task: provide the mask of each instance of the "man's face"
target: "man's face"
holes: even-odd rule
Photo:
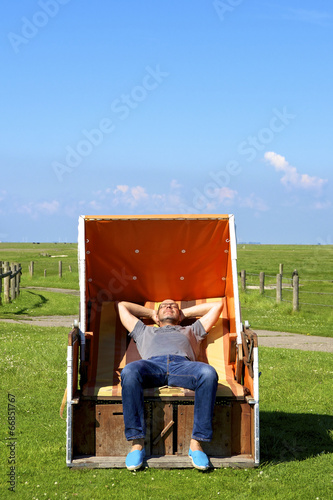
[[[173,300],[169,299],[167,299],[162,302],[159,307],[158,312],[158,316],[160,323],[163,323],[178,324],[180,319],[180,313],[178,305]]]

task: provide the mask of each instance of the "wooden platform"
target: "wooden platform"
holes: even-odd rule
[[[83,457],[75,457],[70,465],[73,468],[125,468],[125,456],[117,457],[107,457],[85,456]],[[156,468],[163,468],[167,469],[176,468],[193,468],[193,466],[190,458],[186,456],[155,456],[153,457],[146,457],[143,467]],[[212,468],[219,468],[230,467],[239,468],[249,468],[256,467],[253,458],[249,455],[238,455],[240,456],[226,457],[209,457]]]

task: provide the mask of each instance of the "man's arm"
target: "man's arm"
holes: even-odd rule
[[[209,332],[211,328],[215,325],[221,313],[222,309],[222,302],[207,302],[190,307],[183,310],[182,311],[185,318],[189,318],[200,317],[200,321],[202,324],[206,332]]]
[[[117,303],[118,311],[121,321],[124,327],[130,332],[132,332],[137,322],[140,317],[152,319],[155,324],[157,320],[156,311],[134,303],[122,301]]]

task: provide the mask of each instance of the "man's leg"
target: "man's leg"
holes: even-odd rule
[[[146,427],[144,413],[144,401],[143,392],[144,388],[155,387],[161,386],[166,384],[166,362],[160,357],[155,360],[140,360],[132,362],[125,366],[121,373],[122,395],[123,411],[125,427],[125,438],[130,441],[141,440],[145,439]],[[138,443],[132,443],[137,445]]]
[[[147,360],[141,360],[130,363],[124,367],[121,374],[122,392],[123,412],[125,427],[125,438],[132,441],[132,448],[125,461],[127,469],[132,470],[137,470],[142,466],[145,454],[144,445],[144,439],[146,431],[146,425],[144,415],[144,401],[143,392],[144,388],[165,385],[166,381],[166,359],[155,362]]]
[[[192,440],[203,441],[210,442],[213,435],[212,422],[218,382],[218,377],[215,369],[211,366],[205,363],[201,363],[193,362],[196,364],[195,371],[197,379],[197,386],[195,390],[194,419],[192,434]]]
[[[195,361],[191,361],[175,356],[170,356],[168,384],[174,386],[178,386],[190,389],[195,391],[194,418],[192,437],[198,441],[211,441],[212,437],[212,421],[214,409],[218,379],[216,371],[213,367],[205,363]]]
[[[169,385],[179,386],[190,389],[195,391],[194,418],[191,443],[190,444],[190,452],[199,452],[203,453],[201,442],[209,442],[212,438],[212,423],[218,379],[216,371],[213,367],[205,363],[177,359],[170,362],[169,369],[170,374],[168,380]],[[198,468],[204,469],[208,467],[208,460],[204,453],[202,458],[206,461],[206,465]]]

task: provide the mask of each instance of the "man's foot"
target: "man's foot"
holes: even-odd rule
[[[125,461],[127,469],[132,471],[141,468],[143,464],[143,462],[145,455],[145,450],[143,449],[141,450],[135,450],[129,453],[126,458],[126,461]]]
[[[207,470],[209,467],[209,460],[207,456],[203,451],[200,442],[194,439],[191,439],[189,452],[188,456],[192,459],[192,463],[194,467],[200,470]]]
[[[200,441],[199,441],[195,439],[191,438],[190,445],[190,449],[193,451],[199,451],[203,452],[203,450]]]
[[[192,459],[192,463],[194,467],[200,470],[207,470],[209,467],[209,460],[207,456],[204,452],[198,450],[196,451],[192,451],[190,447],[188,456]]]
[[[145,456],[144,444],[144,440],[142,439],[132,440],[132,448],[131,452],[127,455],[125,463],[128,470],[136,470],[142,467],[143,463],[143,460]]]

